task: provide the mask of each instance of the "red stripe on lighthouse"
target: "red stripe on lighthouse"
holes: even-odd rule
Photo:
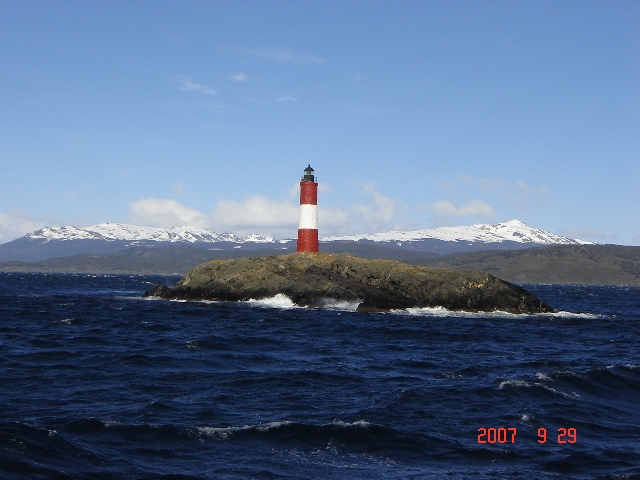
[[[300,184],[300,205],[306,204],[311,205],[317,205],[317,183],[313,182],[308,182],[302,181]]]
[[[314,181],[313,170],[310,166],[305,171],[305,175],[300,183],[300,209],[297,248],[297,252],[318,252],[319,248],[317,217],[317,189],[318,183]]]
[[[297,252],[318,252],[319,250],[318,229],[299,229],[298,232],[297,248]]]

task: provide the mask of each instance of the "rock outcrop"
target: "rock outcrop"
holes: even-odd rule
[[[476,311],[491,311],[500,310],[515,313],[553,312],[552,308],[523,289],[479,270],[456,270],[423,267],[387,260],[367,260],[347,254],[296,253],[285,255],[212,261],[193,268],[172,289],[159,284],[144,295],[166,299],[237,301],[266,298],[279,294],[287,295],[295,304],[305,306],[322,306],[324,302],[335,300],[360,301],[359,311],[400,309],[415,307],[443,307],[453,310]]]
[[[552,308],[523,289],[484,272],[473,270],[455,270],[415,266],[395,261],[362,259],[349,254],[297,253],[277,256],[246,258],[209,262],[193,268],[172,288],[158,285],[145,294],[165,299],[236,301],[266,298],[281,294],[288,296],[295,304],[303,306],[322,306],[324,302],[332,300],[359,301],[359,311],[369,311],[441,306],[453,310],[476,311],[505,311],[515,313],[552,312]]]

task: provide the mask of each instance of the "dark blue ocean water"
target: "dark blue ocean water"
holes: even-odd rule
[[[526,285],[533,293],[563,312],[554,315],[460,314],[438,309],[382,314],[360,314],[347,304],[324,310],[293,308],[282,298],[250,303],[167,302],[140,298],[153,283],[174,284],[178,278],[1,273],[0,284],[0,478],[41,479],[55,478],[334,479],[395,479],[522,478],[527,479],[640,478],[640,287]]]

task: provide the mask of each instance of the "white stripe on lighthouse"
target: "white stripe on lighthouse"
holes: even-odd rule
[[[299,229],[318,229],[317,214],[317,205],[305,204],[301,204],[299,212]]]

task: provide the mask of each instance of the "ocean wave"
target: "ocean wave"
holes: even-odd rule
[[[197,427],[196,431],[207,437],[211,437],[221,439],[227,439],[241,432],[247,432],[251,431],[260,432],[266,432],[272,429],[279,428],[291,424],[289,421],[275,421],[264,424],[224,427]]]
[[[314,307],[326,309],[330,310],[347,311],[355,311],[362,301],[358,300],[343,300],[331,298],[322,298],[314,303]]]
[[[260,299],[250,299],[244,302],[242,302],[253,306],[271,308],[283,309],[287,309],[304,308],[297,305],[287,296],[281,293],[274,296]]]
[[[451,310],[444,307],[412,307],[404,309],[396,309],[386,312],[395,315],[407,315],[411,316],[444,318],[448,317],[465,318],[480,318],[484,317],[495,319],[500,318],[511,319],[525,316],[541,318],[562,318],[596,320],[606,318],[608,316],[584,312],[577,312],[563,311],[529,314],[530,313],[519,314],[498,310],[488,312],[482,311],[467,311]],[[269,308],[285,310],[309,308],[294,303],[292,299],[282,292],[271,297],[245,300],[239,303],[261,308]],[[360,304],[361,300],[343,300],[331,298],[320,298],[310,307],[329,310],[349,312],[355,312]],[[229,303],[224,301],[172,299],[171,302],[183,303],[192,302],[210,304]],[[147,297],[128,296],[119,298],[125,299],[154,301],[163,299],[156,297]]]
[[[510,388],[517,390],[522,389],[541,389],[551,393],[560,395],[566,398],[576,399],[581,398],[591,401],[604,401],[608,406],[610,402],[610,392],[614,391],[618,392],[618,400],[634,397],[640,389],[640,378],[637,372],[637,366],[629,363],[624,365],[612,365],[593,367],[581,371],[567,370],[560,370],[549,372],[535,372],[535,379],[511,379],[500,382],[499,389],[504,390]]]
[[[363,420],[361,420],[353,422],[346,422],[335,420],[331,424],[340,427],[348,428],[353,427],[367,428],[372,426],[373,424],[367,421]]]
[[[474,312],[466,311],[451,310],[444,307],[413,307],[402,310],[394,310],[390,313],[399,314],[408,314],[412,316],[441,317],[474,318],[480,318],[484,317],[491,318],[520,318],[524,315],[532,315],[530,314],[517,314],[499,310],[487,312],[481,311]],[[544,314],[534,314],[537,315],[546,315]]]
[[[56,429],[67,432],[72,432],[85,434],[96,433],[101,430],[116,431],[128,436],[146,434],[150,432],[161,433],[177,437],[194,434],[202,438],[210,438],[224,440],[243,437],[254,437],[274,434],[284,440],[291,436],[303,438],[334,437],[346,434],[349,439],[355,433],[360,433],[390,436],[403,435],[399,432],[364,420],[359,420],[351,422],[337,420],[324,424],[317,424],[298,423],[286,420],[276,421],[238,426],[204,426],[194,427],[171,425],[160,425],[144,423],[129,423],[117,420],[104,420],[92,417],[73,420]],[[19,422],[12,422],[17,425],[32,429],[39,430]],[[47,435],[57,434],[57,430],[51,429],[46,431]]]
[[[297,449],[322,449],[329,448],[359,453],[375,451],[391,457],[417,456],[422,458],[435,448],[443,448],[443,439],[430,437],[423,433],[407,433],[364,420],[350,422],[337,420],[322,424],[312,424],[287,421],[275,421],[263,424],[223,427],[198,427],[197,431],[204,439],[209,438],[214,440],[248,442],[258,441],[278,444]]]
[[[565,318],[570,318],[591,319],[596,320],[600,319],[607,318],[606,316],[585,312],[578,312],[580,313],[565,311],[558,311],[556,312],[540,314],[539,315],[545,316]]]
[[[600,319],[608,317],[590,313],[578,313],[565,311],[561,311],[548,313],[525,313],[519,314],[499,310],[487,312],[481,311],[474,312],[451,310],[444,307],[416,307],[402,310],[392,310],[391,313],[404,315],[408,314],[412,316],[439,317],[476,318],[480,318],[485,317],[494,319],[499,318],[511,319],[514,318],[521,318],[524,316],[540,318],[547,318],[551,317],[564,318]]]
[[[515,379],[502,381],[499,385],[499,390],[503,390],[507,388],[513,388],[517,390],[522,388],[531,389],[541,389],[548,392],[567,398],[576,399],[581,398],[579,394],[575,392],[567,393],[539,382],[530,382],[523,380]]]
[[[297,305],[286,295],[281,293],[271,297],[256,299],[250,299],[242,303],[258,307],[282,309],[293,309],[308,308],[306,307]],[[358,300],[354,301],[329,298],[320,298],[311,305],[312,308],[342,311],[355,311],[361,302]]]

